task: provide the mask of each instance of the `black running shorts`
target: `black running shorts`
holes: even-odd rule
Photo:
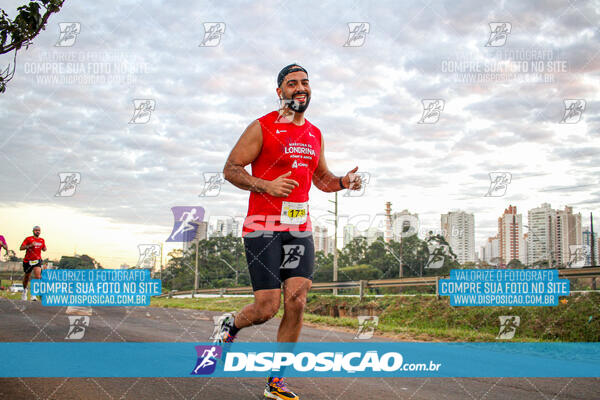
[[[29,261],[23,261],[23,269],[25,274],[27,274],[31,273],[34,268],[37,267],[42,267],[42,260],[38,260],[40,261],[35,265],[30,265]]]
[[[247,233],[244,239],[245,250],[253,291],[268,289],[279,289],[285,280],[292,277],[303,277],[313,280],[315,252],[312,232],[262,231]]]

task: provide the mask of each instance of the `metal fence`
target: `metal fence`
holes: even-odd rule
[[[317,290],[350,289],[359,289],[359,294],[361,298],[366,294],[367,289],[375,288],[392,287],[399,288],[403,287],[426,286],[435,286],[435,294],[438,295],[438,287],[440,279],[448,278],[448,276],[431,276],[427,277],[415,277],[377,280],[368,280],[337,282],[313,283],[311,291]],[[229,294],[247,294],[253,292],[251,286],[243,287],[212,288],[183,291],[172,291],[171,293],[162,295],[157,297],[165,297],[175,295],[200,294],[216,294],[220,295]],[[559,269],[559,277],[568,279],[587,278],[596,278],[600,277],[600,267],[585,267],[574,269]],[[593,285],[595,287],[595,281]]]

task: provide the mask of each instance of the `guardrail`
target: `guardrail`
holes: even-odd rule
[[[439,279],[449,278],[446,274],[445,276],[414,277],[376,280],[368,280],[337,282],[313,283],[311,290],[352,289],[358,288],[361,299],[365,294],[367,289],[371,288],[390,287],[423,286],[428,286],[435,285],[435,289],[436,296],[439,292],[438,289]],[[251,286],[246,286],[242,287],[212,288],[173,292],[156,297],[169,297],[173,295],[202,294],[216,294],[220,295],[229,294],[247,294],[253,292]],[[600,277],[600,267],[585,267],[574,269],[559,269],[559,277],[568,279],[585,278],[595,278]]]

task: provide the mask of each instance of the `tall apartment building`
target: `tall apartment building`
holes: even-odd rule
[[[241,234],[241,229],[240,222],[233,218],[222,218],[217,220],[213,229],[211,236],[222,237],[226,236],[231,235],[238,238]]]
[[[573,214],[573,208],[566,205],[564,210],[556,210],[556,217],[555,228],[556,232],[555,253],[555,259],[559,266],[567,266],[571,257],[571,250],[576,246],[581,246],[582,240],[581,213]]]
[[[462,211],[456,211],[441,215],[441,226],[442,234],[457,257],[458,262],[462,264],[466,262],[475,262],[475,243],[474,220],[474,214]]]
[[[499,240],[497,236],[489,237],[485,245],[485,257],[483,260],[492,265],[496,265],[499,261],[499,257],[500,253],[499,248]]]
[[[313,236],[315,248],[315,252],[320,251],[324,252],[326,254],[333,254],[333,238],[329,236],[327,227],[317,226],[313,226]]]
[[[528,263],[532,264],[538,261],[552,260],[551,266],[556,267],[562,267],[567,266],[571,257],[571,249],[582,245],[583,241],[583,237],[581,223],[581,213],[573,214],[573,209],[569,206],[565,206],[564,210],[553,210],[549,203],[543,203],[541,206],[528,211]]]
[[[537,262],[542,261],[547,261],[555,258],[553,254],[556,240],[556,233],[553,228],[556,220],[556,213],[548,203],[544,203],[539,207],[535,208],[528,211],[528,264],[532,265]]]
[[[355,238],[359,236],[358,234],[355,226],[351,224],[349,224],[344,226],[343,231],[343,245],[344,247],[350,243]]]
[[[517,259],[526,265],[527,261],[524,257],[524,247],[523,232],[522,215],[517,213],[517,207],[510,205],[504,212],[502,216],[498,218],[498,228],[499,250],[500,265],[505,266],[512,260]]]

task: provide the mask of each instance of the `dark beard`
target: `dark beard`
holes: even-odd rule
[[[296,101],[295,101],[292,96],[292,99],[287,99],[283,100],[284,104],[288,106],[291,110],[295,112],[302,113],[306,110],[310,102],[310,96],[307,94],[305,94],[306,98],[306,101],[302,104]]]

